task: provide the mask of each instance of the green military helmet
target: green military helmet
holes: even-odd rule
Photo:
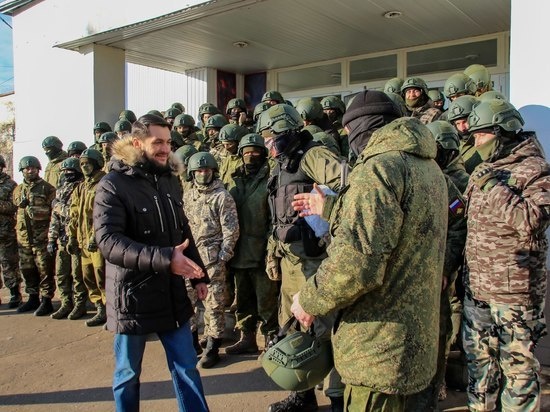
[[[101,134],[97,142],[98,144],[107,143],[111,143],[117,140],[118,140],[118,135],[114,132],[107,132],[102,134]]]
[[[180,110],[181,114],[185,113],[185,108],[183,104],[178,102],[176,102],[171,105],[172,108],[178,108],[176,109]]]
[[[94,132],[98,131],[102,133],[109,132],[107,131],[112,131],[111,127],[108,123],[104,122],[96,122],[94,126]]]
[[[430,89],[428,92],[428,97],[434,102],[445,99],[445,97],[442,92],[438,89]]]
[[[155,115],[159,117],[164,118],[163,114],[159,111],[155,109],[148,111],[147,114]]]
[[[394,77],[385,83],[383,91],[386,93],[393,93],[400,94],[401,92],[401,88],[403,84],[404,80],[398,77]]]
[[[468,117],[469,132],[474,132],[483,129],[493,129],[496,125],[507,131],[511,132],[520,130],[524,124],[522,116],[512,104],[503,100],[494,99],[481,102],[473,106],[472,111]]]
[[[130,122],[130,123],[134,123],[137,119],[137,118],[133,111],[129,110],[123,110],[119,115],[119,120],[124,119]]]
[[[6,167],[6,162],[3,156],[1,154],[0,157],[0,169],[2,169]]]
[[[473,64],[464,69],[464,74],[468,76],[472,80],[475,85],[477,89],[482,89],[486,87],[490,86],[490,74],[487,68],[480,64]]]
[[[490,90],[478,96],[478,100],[480,101],[484,101],[488,100],[497,99],[501,100],[508,101],[508,100],[505,95],[498,91],[494,90]]]
[[[183,113],[178,109],[173,107],[169,107],[165,112],[164,117],[165,119],[170,118],[174,118]]]
[[[222,113],[220,111],[214,104],[210,103],[203,103],[199,108],[199,118],[202,118],[203,115],[206,114],[214,115]]]
[[[443,149],[450,150],[459,150],[460,140],[458,134],[456,130],[449,122],[442,120],[438,120],[431,122],[426,125],[431,132],[435,139],[441,146]]]
[[[248,129],[242,126],[234,124],[225,124],[220,130],[218,138],[219,142],[231,142],[229,141],[239,142],[243,136],[248,133]]]
[[[96,149],[88,148],[81,154],[80,159],[86,158],[94,160],[97,164],[100,169],[103,168],[104,164],[104,159],[102,153]]]
[[[344,114],[346,109],[344,102],[337,96],[331,95],[333,96],[327,96],[322,99],[320,103],[324,111],[325,110],[332,109],[337,110],[342,114]]]
[[[78,158],[71,157],[67,157],[61,164],[61,171],[68,170],[73,170],[79,173],[82,173],[80,165],[80,162]]]
[[[290,334],[267,350],[262,358],[262,367],[270,378],[283,389],[293,391],[304,391],[313,387],[322,381],[333,367],[333,360],[330,340],[321,340],[305,332],[298,331]]]
[[[449,107],[447,113],[447,118],[449,122],[468,117],[472,110],[474,104],[478,103],[478,99],[470,95],[464,95],[457,98],[449,104]]]
[[[202,169],[209,169],[218,170],[218,166],[217,162],[213,156],[213,155],[207,152],[197,152],[190,157],[188,161],[188,172],[190,173],[197,170]]]
[[[276,104],[263,113],[260,119],[259,123],[263,123],[265,120],[265,129],[269,128],[274,133],[278,134],[290,131],[300,130],[304,125],[301,116],[295,108],[286,104]]]
[[[256,133],[248,133],[242,137],[239,143],[238,150],[238,154],[242,157],[244,147],[258,147],[264,150],[267,157],[268,151],[265,145],[265,141],[263,137]]]
[[[181,126],[195,127],[195,122],[194,118],[190,115],[183,113],[175,117],[173,127]]]
[[[455,73],[449,77],[446,81],[444,85],[444,93],[447,98],[451,98],[458,94],[474,95],[476,91],[476,86],[472,80],[468,76],[463,73]]]
[[[303,120],[308,121],[314,121],[318,120],[322,118],[324,113],[323,108],[321,104],[318,100],[311,98],[307,97],[299,100],[296,105],[296,109],[298,113],[299,113]]]
[[[285,101],[281,93],[277,91],[273,90],[271,91],[267,91],[262,97],[261,102],[264,102],[275,101],[279,104],[284,102]]]
[[[41,165],[39,161],[36,157],[32,156],[24,156],[24,157],[20,159],[18,167],[20,172],[21,171],[28,167],[35,167],[41,170]]]
[[[265,102],[259,102],[255,107],[253,113],[253,118],[255,122],[257,122],[259,117],[261,114],[262,113],[271,107],[271,105]]]
[[[55,136],[47,136],[42,142],[42,148],[44,149],[52,147],[54,147],[60,150],[62,149],[63,145],[63,144],[59,138]]]
[[[246,103],[244,99],[238,98],[232,98],[228,103],[226,109],[226,114],[230,114],[231,113],[231,109],[235,108],[239,108],[240,109],[244,112],[246,113],[247,112],[247,108]]]
[[[408,116],[408,110],[406,106],[406,104],[402,96],[399,94],[391,92],[385,92],[385,93],[392,101],[397,108],[402,117],[404,116]]]
[[[407,89],[412,88],[416,88],[422,90],[426,96],[428,93],[428,88],[426,83],[422,78],[418,77],[408,77],[403,83],[401,87],[401,93],[404,97],[404,95]]]
[[[68,155],[70,156],[76,153],[82,153],[85,149],[86,151],[87,147],[86,144],[80,141],[74,141],[68,144],[67,151]]]
[[[310,124],[303,127],[303,130],[307,130],[311,135],[314,135],[315,133],[319,133],[324,131],[317,125]]]
[[[115,133],[120,132],[131,132],[132,128],[131,122],[125,119],[118,119],[120,120],[116,122],[114,126],[114,131]]]
[[[185,165],[187,165],[189,160],[191,156],[199,152],[198,151],[193,145],[184,145],[180,147],[174,152],[174,153],[177,158],[181,160],[181,162]]]
[[[229,123],[227,119],[224,115],[220,114],[214,114],[214,115],[208,118],[205,124],[205,129],[214,128],[216,128],[221,129],[221,128]]]

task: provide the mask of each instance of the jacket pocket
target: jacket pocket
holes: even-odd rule
[[[136,218],[134,222],[135,228],[135,232],[139,239],[150,239],[155,231],[155,227],[157,226],[155,216],[156,211],[153,206],[140,206],[136,205],[134,208]]]
[[[121,313],[141,315],[139,314],[147,314],[159,312],[166,308],[167,304],[166,300],[168,295],[165,288],[162,285],[158,276],[149,275],[144,278],[124,284],[121,291]]]

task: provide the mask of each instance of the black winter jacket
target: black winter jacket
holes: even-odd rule
[[[201,266],[206,273],[193,239],[182,205],[182,194],[179,180],[169,171],[158,174],[148,173],[145,161],[127,138],[115,143],[110,172],[98,183],[94,205],[94,224],[97,244],[106,262],[107,329],[122,334],[145,334],[175,329],[187,321],[193,313],[183,277],[170,273],[170,263],[174,247],[188,238],[191,244],[183,253]],[[207,277],[192,282],[209,282]]]

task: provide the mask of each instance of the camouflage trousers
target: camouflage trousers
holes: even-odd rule
[[[193,315],[190,317],[189,322],[191,331],[193,332],[197,331],[197,319],[196,306],[198,298],[197,295],[195,288],[192,285],[190,280],[186,278],[185,279],[185,284],[187,292],[188,298],[190,299],[193,310]]]
[[[204,314],[204,336],[215,338],[222,338],[225,328],[225,306],[227,297],[226,292],[226,278],[227,268],[224,262],[217,264],[206,269],[211,282],[207,286],[208,290],[208,294],[204,302],[205,311]]]
[[[105,293],[105,260],[99,251],[95,252],[90,252],[82,248],[81,253],[81,263],[83,280],[88,292],[89,299],[96,306],[100,303],[105,304],[106,300]]]
[[[21,276],[19,270],[19,261],[17,243],[16,237],[14,232],[13,236],[6,236],[0,237],[0,268],[2,275],[0,278],[0,288],[4,285],[9,289],[19,286],[21,282]]]
[[[540,407],[540,386],[539,377],[540,365],[534,354],[535,343],[547,332],[543,305],[528,307],[489,303],[473,299],[467,295],[464,302],[463,331],[463,342],[468,364],[469,385],[467,390],[468,396],[468,406],[475,411],[491,411],[499,409],[505,411],[538,411]]]
[[[66,305],[74,303],[75,304],[84,303],[88,296],[88,291],[84,283],[82,272],[81,260],[80,255],[71,255],[60,245],[58,245],[59,248],[56,255],[55,266],[55,270],[57,281],[57,287],[59,291],[61,303]]]
[[[238,269],[233,269],[236,285],[237,308],[236,313],[236,327],[243,332],[256,332],[258,322],[260,322],[260,330],[263,335],[270,335],[277,331],[278,325],[277,321],[278,303],[278,287],[277,283],[269,279],[263,267],[258,268]]]
[[[54,274],[54,258],[47,253],[46,246],[46,241],[39,242],[40,246],[32,246],[20,243],[18,244],[19,260],[19,264],[21,272],[25,281],[25,291],[29,294],[39,294],[44,297],[53,298],[56,288]]]

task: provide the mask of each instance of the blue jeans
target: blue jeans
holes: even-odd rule
[[[194,412],[209,411],[206,401],[199,372],[196,368],[197,356],[192,343],[192,336],[188,322],[182,326],[172,331],[157,333],[165,350],[169,369],[171,373],[180,412]],[[137,335],[115,334],[114,343],[115,367],[113,382],[113,390],[117,412],[128,412],[139,411],[140,391],[140,379],[142,361],[147,337],[146,335]]]

